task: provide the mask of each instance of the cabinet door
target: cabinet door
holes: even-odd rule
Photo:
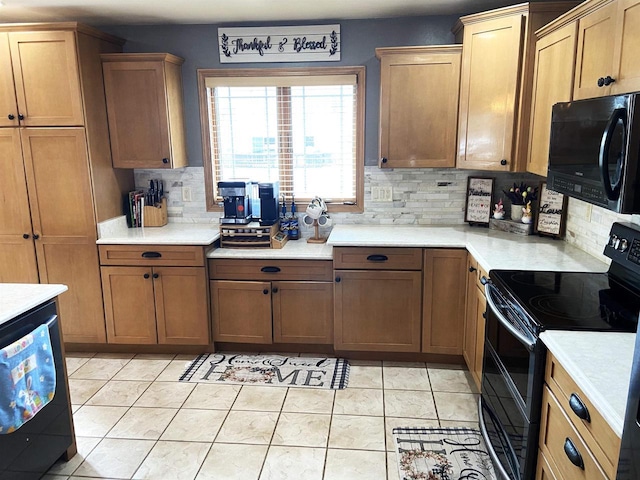
[[[465,249],[433,249],[425,249],[424,253],[423,314],[422,337],[422,352],[457,355],[461,355],[463,346],[465,305],[465,297],[467,253]]]
[[[577,52],[576,57],[576,67],[573,96],[575,100],[607,95],[611,92],[609,86],[598,86],[598,79],[611,75],[612,77],[614,46],[614,37],[613,33],[616,26],[616,3],[611,3],[595,11],[579,20]]]
[[[154,302],[154,291],[151,267],[102,267],[101,270],[108,342],[124,344],[157,344],[156,325],[156,318]]]
[[[38,274],[34,246],[32,238],[32,229],[19,130],[14,128],[0,129],[0,195],[3,201],[3,205],[0,209],[0,283],[38,283]],[[28,236],[25,240],[24,235]]]
[[[333,284],[329,282],[272,282],[273,330],[274,342],[281,343],[333,344]]]
[[[537,41],[536,48],[536,56],[533,85],[533,92],[531,118],[531,130],[529,138],[527,171],[542,176],[547,176],[552,107],[556,102],[570,101],[572,98],[575,63],[575,54],[577,34],[577,22],[573,22]]]
[[[114,168],[170,168],[171,154],[170,150],[167,109],[165,90],[166,86],[163,63],[159,62],[103,62],[104,79],[113,162]]]
[[[414,352],[420,352],[420,339],[422,292],[422,274],[418,271],[363,271],[337,270],[334,288],[335,303],[334,314],[334,346],[336,350],[348,350]]]
[[[8,33],[0,33],[0,123],[0,127],[13,126],[17,126],[19,122],[18,119],[18,112],[15,94],[15,90],[8,37]],[[13,115],[13,119],[9,118]]]
[[[615,79],[615,83],[611,87],[611,94],[634,92],[640,90],[640,64],[637,57],[640,50],[640,0],[618,0],[617,15],[614,44],[615,48],[613,73],[611,74]]]
[[[153,272],[158,338],[158,344],[177,344],[206,345],[210,344],[208,307],[207,284],[205,269],[196,267],[154,267]]]
[[[391,54],[381,56],[380,127],[380,145],[381,167],[389,168],[408,167],[454,167],[455,161],[458,100],[459,90],[461,53],[458,48],[456,52]]]
[[[535,480],[562,480],[557,478],[552,468],[544,455],[539,451],[538,455],[538,459],[536,469],[536,473]]]
[[[476,300],[475,304],[476,318],[476,343],[474,368],[471,373],[474,378],[479,389],[481,388],[481,383],[483,364],[484,345],[485,341],[486,313],[486,299],[483,291],[476,287]]]
[[[521,58],[520,57],[524,17],[520,14],[478,23],[465,26],[464,31],[458,136],[458,149],[456,167],[463,168],[510,171],[513,161],[512,156],[515,125],[515,115]]]
[[[213,335],[214,341],[223,342],[272,344],[271,282],[229,281],[216,280],[210,282]]]
[[[84,124],[83,108],[76,49],[75,32],[53,31],[51,32],[10,32],[9,37],[17,101],[19,113],[25,118],[19,123],[25,126],[76,126]]]
[[[477,328],[476,305],[477,289],[476,285],[477,267],[477,263],[470,253],[468,254],[466,267],[467,271],[466,278],[466,306],[464,330],[463,343],[463,355],[469,371],[473,372],[475,368],[476,334]],[[479,386],[479,380],[474,377],[477,385]]]

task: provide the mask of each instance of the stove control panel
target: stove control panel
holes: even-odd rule
[[[604,254],[615,262],[638,271],[640,274],[640,225],[628,223],[620,223],[616,222],[612,226],[608,241],[604,249]]]

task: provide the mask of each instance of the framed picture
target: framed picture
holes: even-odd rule
[[[535,232],[541,235],[546,235],[561,238],[565,235],[567,200],[566,196],[546,188],[546,182],[541,182],[539,189],[540,193],[539,198],[537,219],[535,225]]]
[[[488,225],[490,220],[492,195],[494,184],[494,178],[486,177],[468,177],[467,195],[466,200],[465,217],[465,221],[472,224],[484,224]]]

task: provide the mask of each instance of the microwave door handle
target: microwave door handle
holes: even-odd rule
[[[619,178],[615,185],[611,185],[611,180],[609,174],[609,153],[613,134],[618,121],[621,119],[625,127],[627,122],[626,108],[619,108],[614,110],[608,122],[602,137],[599,155],[599,166],[605,192],[609,200],[614,201],[618,200],[620,187],[621,178]],[[619,167],[622,172],[622,165],[625,160],[622,156]]]
[[[534,351],[536,343],[535,339],[531,339],[518,330],[509,320],[504,317],[496,305],[492,296],[491,289],[496,288],[489,283],[485,284],[485,291],[486,301],[489,307],[500,323],[521,343],[531,352]]]

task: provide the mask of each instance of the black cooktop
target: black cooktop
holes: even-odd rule
[[[540,271],[491,270],[490,277],[493,283],[504,293],[508,293],[512,300],[525,310],[540,331],[549,329],[636,332],[640,310],[640,295],[621,284],[607,273],[560,272]]]

